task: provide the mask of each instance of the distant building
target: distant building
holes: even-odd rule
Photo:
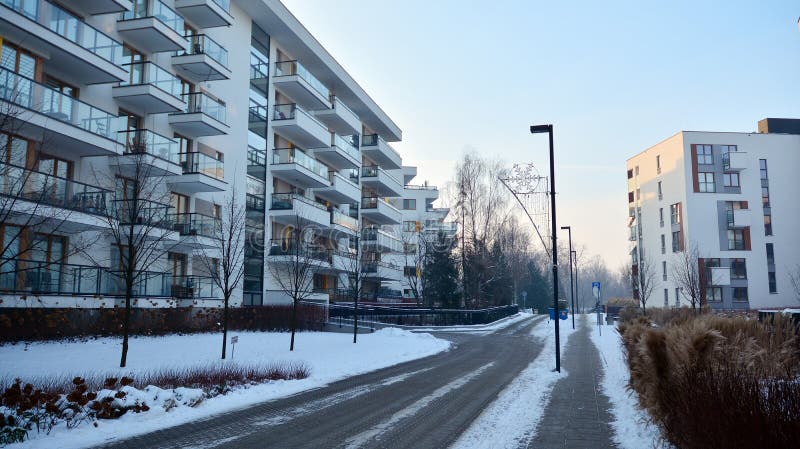
[[[688,300],[675,281],[671,267],[679,252],[694,244],[699,250],[699,269],[702,286],[701,300],[715,309],[744,309],[779,308],[799,305],[791,276],[797,274],[800,266],[800,120],[768,118],[758,122],[758,132],[747,133],[682,131],[627,160],[627,177],[632,270],[636,270],[644,255],[657,273],[657,284],[648,302],[648,307],[688,305]]]

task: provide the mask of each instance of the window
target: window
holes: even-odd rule
[[[767,261],[768,265],[773,265],[775,264],[774,253],[774,248],[773,243],[767,243],[766,245],[766,249]]]
[[[667,280],[667,263],[666,261],[662,261],[662,280],[665,281]]]
[[[680,307],[680,287],[676,287],[675,290],[675,305],[676,307]]]
[[[664,254],[666,253],[666,246],[665,235],[663,234],[661,234],[661,253]]]
[[[711,193],[715,192],[714,173],[710,172],[698,172],[698,178],[699,192],[706,193]]]
[[[771,207],[770,202],[769,194],[769,190],[768,186],[762,186],[762,207],[766,209]],[[764,182],[763,180],[762,183]]]
[[[765,213],[764,218],[764,228],[765,236],[772,236],[773,234],[772,228],[771,215]]]
[[[744,231],[741,229],[730,229],[727,231],[728,237],[728,250],[745,250],[744,239]]]
[[[661,168],[660,155],[656,155],[656,162],[657,174],[660,174],[661,172]]]
[[[403,209],[406,210],[416,210],[416,199],[404,199],[403,202]]]
[[[658,193],[658,199],[661,200],[663,199],[662,182],[663,181],[658,181],[657,185]]]
[[[628,202],[630,203],[634,202],[634,192],[630,191],[629,193],[628,191]]]
[[[638,176],[639,174],[639,166],[637,166],[639,165],[635,166],[635,175]]]
[[[772,293],[777,293],[776,273],[772,271],[770,271],[769,273],[768,271],[769,292]]]
[[[19,74],[31,79],[35,79],[37,59],[29,52],[13,45],[7,42],[3,42],[0,63],[0,67]],[[25,90],[30,89],[30,84],[17,94],[23,96],[17,100],[31,100]],[[37,2],[25,2],[35,6]],[[26,82],[20,81],[24,84]]]
[[[636,191],[636,200],[640,200],[641,199],[641,195],[640,188],[637,188]]]
[[[731,272],[731,279],[747,279],[746,260],[742,258],[735,258],[731,260],[731,264],[730,268]]]
[[[173,192],[170,192],[170,205],[172,209],[175,214],[184,214],[189,212],[189,198],[188,196]]]
[[[735,152],[738,150],[736,145],[722,145],[720,146],[721,154],[725,155],[731,152]]]
[[[627,170],[627,177],[628,179],[632,179],[633,177],[633,171],[634,170],[631,169]]]
[[[680,203],[676,203],[671,205],[670,206],[671,224],[680,224],[681,222],[681,210]]]
[[[664,290],[664,307],[667,308],[669,304],[669,291],[666,287]]]
[[[722,302],[722,287],[706,287],[706,301],[711,302]]]
[[[764,180],[768,179],[768,174],[767,163],[766,159],[761,159],[759,160],[760,170],[760,179]]]
[[[406,232],[412,232],[416,231],[416,221],[404,221],[403,224],[403,231]]]
[[[733,301],[736,302],[744,302],[748,301],[748,291],[747,287],[734,287],[733,290]]]
[[[740,181],[738,173],[723,173],[723,185],[726,187],[740,187]]]
[[[663,227],[664,225],[664,210],[663,208],[659,208],[659,223],[660,227]]]
[[[416,266],[405,266],[404,269],[404,276],[407,277],[416,277],[417,275],[417,271]]]
[[[713,164],[712,145],[696,145],[695,147],[697,158],[698,164],[702,164],[706,165]]]
[[[681,231],[679,230],[677,231],[672,232],[672,252],[678,252],[682,251],[682,240]]]

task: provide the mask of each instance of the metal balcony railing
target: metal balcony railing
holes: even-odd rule
[[[200,236],[212,238],[218,238],[221,225],[221,220],[217,218],[197,213],[177,213],[175,214],[170,214],[169,219],[173,224],[173,229],[183,236]]]

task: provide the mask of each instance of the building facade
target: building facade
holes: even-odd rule
[[[656,274],[653,291],[647,302],[648,307],[670,307],[688,305],[689,299],[676,278],[676,266],[682,253],[696,248],[701,302],[717,309],[751,309],[798,306],[798,295],[792,280],[800,273],[800,239],[797,232],[800,227],[797,197],[800,185],[796,172],[800,167],[800,120],[766,119],[759,122],[759,132],[750,133],[682,131],[629,159],[627,165],[630,244],[633,273],[638,273],[643,262]]]
[[[387,226],[400,226],[403,218],[391,199],[403,196],[401,156],[388,143],[401,140],[401,129],[278,0],[28,0],[0,2],[2,134],[2,194],[10,215],[20,219],[0,224],[2,251],[0,286],[3,307],[104,307],[119,302],[120,290],[116,272],[126,251],[110,237],[109,211],[128,213],[144,167],[156,201],[136,212],[127,229],[148,226],[149,235],[163,244],[134,291],[139,307],[218,305],[220,296],[199,256],[213,249],[212,231],[219,226],[221,210],[232,193],[237,204],[246,205],[245,277],[232,305],[255,306],[289,301],[269,265],[287,263],[299,245],[316,260],[312,270],[314,293],[306,299],[323,303],[348,282],[348,270],[361,234]],[[369,272],[370,292],[400,281],[401,269],[387,266],[380,252],[367,245],[361,269]],[[73,251],[80,240],[94,243]],[[28,192],[44,190],[53,194],[34,196]],[[23,219],[36,215],[50,215],[42,220]],[[16,178],[20,188],[8,187]]]

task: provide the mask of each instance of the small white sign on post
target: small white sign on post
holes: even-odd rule
[[[238,343],[238,336],[232,336],[231,339],[231,359],[233,359],[234,355],[235,348],[235,344]]]

